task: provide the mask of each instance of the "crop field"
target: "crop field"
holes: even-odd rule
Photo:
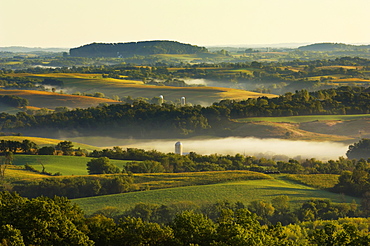
[[[299,116],[277,117],[252,117],[248,118],[236,119],[236,121],[241,122],[253,122],[257,121],[276,122],[298,123],[317,121],[325,121],[329,120],[331,121],[335,120],[336,121],[355,120],[359,119],[370,118],[370,114],[362,114],[358,115],[315,115]]]
[[[263,96],[272,97],[276,97],[276,95],[270,94],[257,93],[243,90],[220,87],[178,87],[162,86],[144,85],[141,81],[107,78],[102,78],[102,76],[97,74],[78,74],[74,73],[68,74],[61,73],[43,74],[15,74],[16,76],[20,76],[38,78],[43,78],[50,77],[59,79],[63,81],[65,89],[70,93],[80,92],[81,93],[91,93],[100,92],[109,97],[116,95],[120,97],[130,96],[134,98],[139,97],[152,98],[160,95],[164,95],[165,100],[177,101],[183,96],[187,98],[187,102],[194,104],[209,104],[224,99],[241,99],[254,98]],[[32,104],[30,100],[31,106],[38,106]]]
[[[24,166],[25,164],[29,164],[37,170],[42,171],[42,164],[44,165],[45,171],[53,174],[59,172],[63,175],[88,175],[86,163],[93,159],[88,157],[68,156],[62,156],[40,155],[15,155],[14,158],[13,164],[17,166]],[[127,161],[115,160],[110,160],[110,164],[111,163],[117,166],[122,170],[123,166]]]
[[[100,105],[98,104],[102,103],[107,103],[109,104],[114,103],[118,103],[117,101],[109,99],[103,98],[92,97],[73,95],[63,94],[43,91],[29,90],[0,90],[0,95],[11,95],[18,96],[24,98],[28,100],[30,105],[34,107],[54,109],[54,108],[62,106],[72,108],[77,108],[75,107],[84,108]]]
[[[283,177],[289,180],[296,181],[303,184],[316,188],[321,189],[325,189],[332,188],[338,183],[338,179],[340,175],[330,174],[290,174]]]
[[[271,179],[271,176],[265,174],[242,170],[244,171],[222,171],[196,172],[174,173],[155,173],[135,174],[135,183],[141,187],[146,187],[150,189],[160,189],[178,187],[185,186],[189,186],[209,184],[241,180],[252,180],[267,179]]]
[[[37,173],[28,171],[23,169],[22,167],[13,165],[10,165],[6,168],[5,173],[5,180],[10,182],[15,181],[29,180],[33,180],[45,178],[51,177],[50,176]],[[1,158],[0,159],[2,162]]]
[[[351,197],[320,190],[301,184],[290,181],[279,179],[265,179],[263,180],[257,180],[237,181],[207,185],[203,185],[154,190],[127,193],[76,199],[71,200],[78,204],[84,210],[86,214],[90,214],[107,206],[114,207],[122,211],[126,210],[138,203],[143,203],[162,204],[166,205],[182,201],[190,201],[196,205],[203,205],[219,201],[226,200],[233,202],[239,201],[247,204],[254,200],[262,200],[269,201],[273,198],[280,195],[288,195],[293,205],[299,203],[312,199],[331,199],[333,203],[346,202],[350,203],[354,200],[359,203],[358,199]]]

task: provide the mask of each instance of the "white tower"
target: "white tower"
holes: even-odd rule
[[[181,97],[181,106],[185,106],[186,102],[186,98],[185,97]]]
[[[182,154],[182,150],[183,152],[182,147],[182,143],[180,142],[176,142],[175,147],[175,154],[183,155]]]
[[[163,95],[160,95],[159,98],[160,98],[159,103],[161,106],[164,102],[164,98]]]

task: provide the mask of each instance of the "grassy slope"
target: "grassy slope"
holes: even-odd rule
[[[27,139],[35,143],[40,147],[47,146],[56,145],[60,142],[65,140],[58,139],[46,138],[37,137],[23,136],[0,136],[0,140],[5,140],[18,141],[20,142],[26,139]],[[89,151],[94,151],[92,150],[100,149],[101,148],[90,145],[73,142],[74,148],[78,148],[85,149]]]
[[[231,122],[228,127],[231,131],[234,136],[247,137],[270,138],[278,138],[294,140],[322,141],[351,141],[351,137],[337,135],[333,133],[328,134],[324,132],[315,132],[315,129],[307,130],[300,128],[300,124],[294,123],[283,123],[263,121],[257,122]]]
[[[80,205],[83,210],[88,214],[92,213],[107,206],[115,207],[120,210],[124,210],[129,208],[140,202],[146,203],[169,204],[181,201],[190,201],[197,205],[212,203],[222,200],[240,201],[246,204],[254,200],[263,200],[268,201],[279,195],[288,195],[293,203],[300,203],[313,198],[322,199],[330,199],[334,202],[352,202],[354,198],[324,191],[290,181],[277,178],[269,180],[260,180],[238,181],[233,182],[208,185],[204,185],[153,190],[113,195],[76,199],[72,200]]]
[[[370,118],[370,114],[361,114],[359,115],[315,115],[299,116],[277,117],[256,117],[237,119],[238,122],[254,122],[258,121],[277,122],[298,123],[317,121],[328,120],[354,120],[366,118]]]
[[[26,163],[32,166],[41,172],[42,168],[41,162],[45,167],[45,171],[53,173],[59,172],[63,175],[88,175],[86,167],[87,162],[93,159],[88,157],[68,156],[58,156],[36,155],[15,155],[13,163],[18,166],[24,166]],[[110,164],[111,163],[117,166],[122,170],[123,166],[127,161],[114,160],[110,160]]]
[[[246,129],[251,128],[256,128],[252,133],[257,136],[262,137],[271,137],[286,138],[300,140],[331,141],[340,141],[348,143],[351,143],[355,141],[360,137],[370,137],[370,114],[364,114],[360,115],[322,115],[302,116],[280,117],[257,117],[240,119],[234,120],[234,127],[229,127],[239,133],[248,132]],[[285,135],[289,131],[289,136]]]
[[[31,106],[39,108],[46,108],[53,109],[57,107],[62,106],[73,108],[79,107],[80,108],[85,108],[99,105],[101,103],[118,103],[117,101],[109,99],[83,96],[71,95],[55,93],[42,91],[28,90],[0,90],[0,95],[11,95],[18,96],[24,98],[28,100],[30,105]]]
[[[228,88],[214,87],[177,87],[159,86],[145,85],[140,81],[107,78],[103,78],[98,74],[72,74],[55,73],[51,74],[15,74],[15,76],[24,76],[38,78],[52,77],[63,80],[65,87],[84,93],[88,93],[101,92],[110,97],[117,95],[120,97],[128,96],[135,97],[143,97],[150,98],[164,94],[165,100],[178,101],[182,96],[186,97],[188,102],[194,104],[205,103],[210,104],[216,101],[227,98],[234,99],[245,99],[251,97],[258,97],[262,96],[273,97],[277,95],[256,93],[242,90]]]

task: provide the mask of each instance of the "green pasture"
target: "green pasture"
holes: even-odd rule
[[[88,215],[108,206],[117,208],[119,210],[123,211],[132,207],[138,203],[147,203],[168,205],[174,203],[182,201],[190,201],[196,205],[203,205],[223,200],[228,200],[233,202],[238,201],[243,202],[245,205],[254,200],[262,200],[269,201],[277,196],[286,195],[290,198],[293,205],[299,203],[312,199],[330,199],[332,202],[339,203],[345,202],[350,203],[355,199],[358,204],[359,200],[351,197],[320,190],[301,184],[291,181],[280,179],[266,179],[262,180],[258,180],[238,181],[214,184],[172,188],[155,190],[143,191],[120,194],[92,197],[87,198],[73,199]]]
[[[339,121],[356,120],[366,118],[370,118],[370,114],[361,114],[357,115],[316,115],[298,116],[276,117],[252,117],[248,118],[236,119],[236,121],[241,122],[253,122],[257,121],[276,122],[298,123],[317,121],[327,121],[332,120]]]
[[[13,164],[19,166],[24,166],[25,164],[29,164],[37,170],[42,171],[42,163],[44,166],[46,172],[55,173],[59,172],[63,175],[87,175],[87,168],[86,164],[93,158],[86,157],[72,156],[62,156],[40,155],[15,155],[14,158]],[[122,170],[123,166],[127,161],[117,160],[110,160],[110,164],[111,163],[117,166]]]

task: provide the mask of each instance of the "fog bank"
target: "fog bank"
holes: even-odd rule
[[[197,140],[191,139],[156,140],[128,139],[118,139],[106,137],[102,138],[98,137],[92,138],[76,138],[71,141],[80,142],[97,146],[110,148],[114,146],[119,146],[123,148],[139,148],[147,150],[156,150],[167,153],[174,152],[175,142],[180,141],[183,146],[183,153],[194,152],[201,154],[227,154],[234,155],[238,153],[248,155],[257,156],[274,157],[278,159],[293,158],[298,159],[315,158],[321,160],[337,159],[341,156],[345,156],[345,154],[348,149],[348,145],[342,143],[332,142],[293,141],[278,139],[241,138],[232,137],[217,139],[201,139]]]

